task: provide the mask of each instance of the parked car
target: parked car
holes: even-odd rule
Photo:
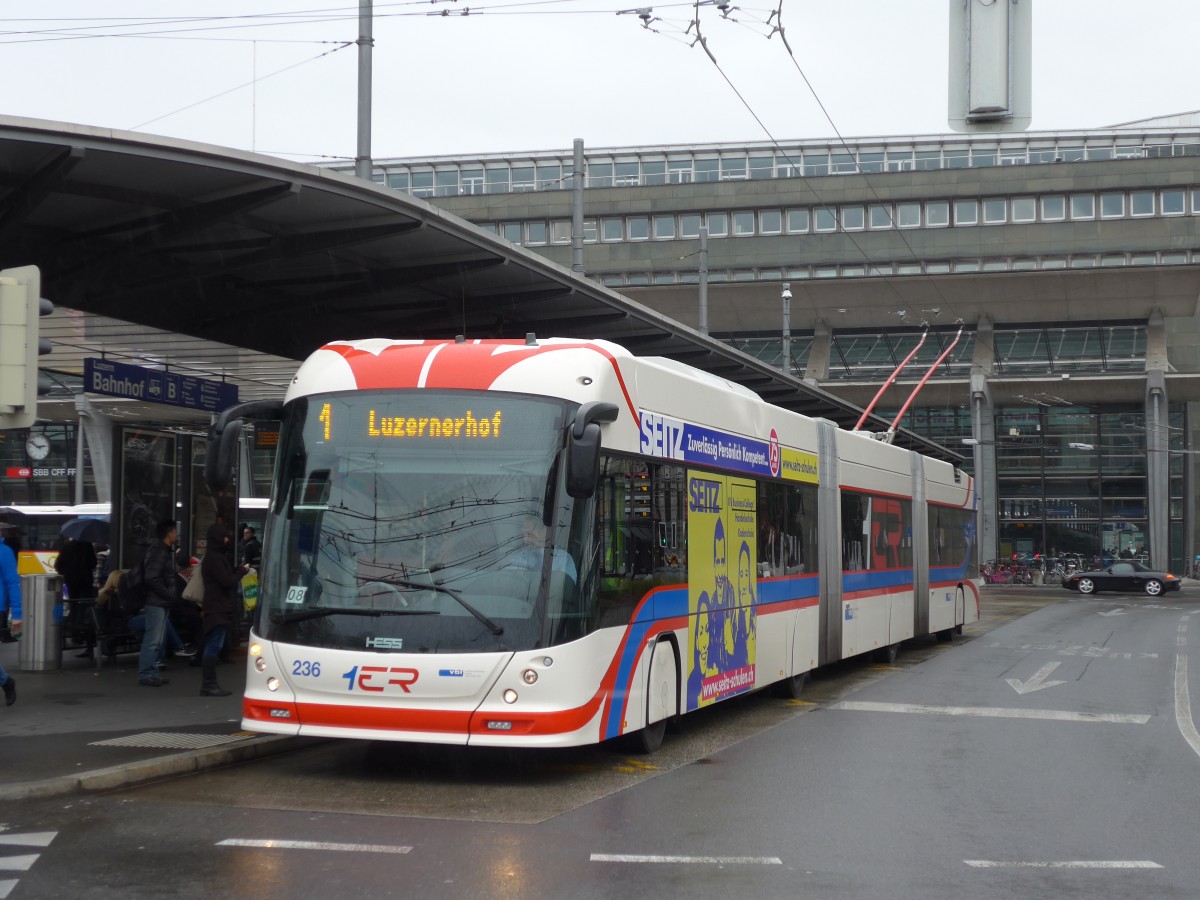
[[[1124,561],[1115,563],[1105,568],[1091,571],[1075,572],[1063,578],[1062,584],[1064,588],[1086,594],[1102,591],[1143,592],[1151,596],[1157,596],[1167,591],[1180,590],[1181,580],[1176,575],[1152,569],[1138,562]]]

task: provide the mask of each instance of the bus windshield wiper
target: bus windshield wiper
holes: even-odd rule
[[[398,615],[441,615],[435,610],[389,609],[346,607],[334,607],[313,606],[290,612],[280,612],[272,613],[270,621],[274,624],[286,624],[334,615],[342,615],[376,617]]]
[[[389,577],[379,580],[383,583],[392,584],[419,590],[431,590],[447,594],[485,626],[495,637],[504,634],[504,629],[470,604],[456,591],[441,585]]]

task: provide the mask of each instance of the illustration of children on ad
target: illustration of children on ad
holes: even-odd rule
[[[756,557],[756,489],[754,483],[705,472],[689,471],[688,529],[693,548],[712,546],[711,556],[694,551],[689,561],[689,642],[690,646],[687,697],[687,709],[694,709],[751,689],[755,683],[755,648],[757,575],[753,561]]]

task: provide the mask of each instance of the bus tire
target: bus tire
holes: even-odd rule
[[[666,730],[668,719],[662,719],[623,737],[623,745],[627,751],[640,755],[647,755],[657,752],[662,745]]]
[[[777,696],[786,699],[800,699],[808,679],[808,671],[785,678],[773,685],[773,693]]]
[[[954,628],[946,628],[948,629],[943,629],[936,632],[936,637],[939,642],[951,642],[953,639]]]

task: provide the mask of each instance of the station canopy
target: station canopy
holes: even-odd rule
[[[332,171],[210,145],[54,122],[0,116],[0,268],[36,264],[42,271],[42,294],[57,307],[42,329],[55,351],[42,359],[43,370],[81,374],[88,355],[236,383],[242,400],[281,395],[299,361],[328,340],[381,337],[411,339],[560,337],[609,339],[640,355],[671,358],[743,385],[773,404],[852,428],[861,409],[580,275],[403,192]],[[960,455],[910,432],[900,431],[894,443],[957,463]],[[863,428],[883,432],[891,423],[873,416]]]

